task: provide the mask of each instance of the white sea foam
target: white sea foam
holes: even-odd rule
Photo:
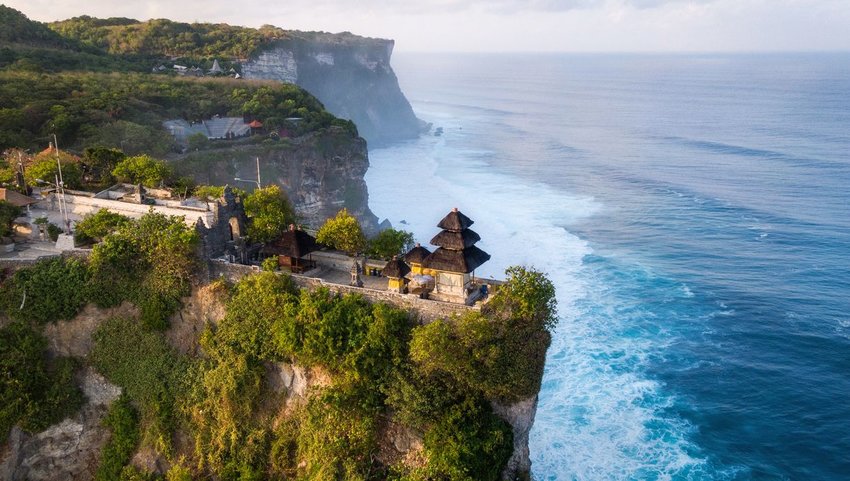
[[[369,187],[371,208],[378,216],[388,218],[394,225],[411,231],[424,246],[438,231],[436,224],[452,207],[457,207],[475,221],[473,228],[483,237],[479,245],[493,256],[477,274],[500,277],[504,267],[515,264],[532,265],[548,273],[557,288],[561,322],[550,349],[538,412],[530,443],[535,478],[549,480],[700,479],[705,462],[688,454],[693,451],[687,440],[691,428],[684,422],[670,417],[664,412],[673,402],[658,383],[646,378],[641,369],[647,358],[663,348],[663,339],[630,333],[627,321],[635,315],[623,313],[638,307],[620,305],[615,288],[600,283],[582,261],[592,251],[586,242],[566,230],[572,222],[592,215],[604,208],[592,199],[573,196],[542,184],[534,184],[501,174],[486,163],[486,152],[454,148],[464,134],[448,117],[437,123],[446,129],[444,137],[427,137],[402,145],[370,152],[371,167],[366,176]],[[693,295],[686,286],[681,286],[685,297]]]

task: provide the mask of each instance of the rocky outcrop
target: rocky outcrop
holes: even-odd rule
[[[493,401],[492,406],[495,413],[511,425],[513,431],[514,449],[501,477],[508,480],[517,479],[527,479],[530,472],[531,463],[528,443],[529,439],[529,433],[533,424],[537,409],[538,395],[510,404],[501,404]]]
[[[244,78],[275,80],[297,84],[317,97],[333,115],[354,121],[361,135],[373,146],[416,137],[422,129],[422,122],[416,118],[410,105],[401,90],[390,63],[394,42],[390,40],[359,37],[348,33],[339,34],[290,32],[287,38],[279,40],[266,47],[241,66]]]
[[[213,185],[235,184],[234,178],[257,179],[257,159],[259,157],[262,185],[277,184],[283,188],[304,224],[317,228],[328,218],[333,216],[343,207],[358,219],[367,233],[374,233],[378,227],[377,218],[368,207],[368,192],[364,177],[369,164],[365,141],[340,128],[333,127],[293,139],[287,139],[261,146],[253,145],[198,152],[174,159],[173,164],[180,174],[192,177],[197,183]],[[251,190],[256,186],[249,182],[241,182],[238,187]]]
[[[127,301],[114,308],[99,308],[92,304],[87,305],[73,320],[61,321],[47,324],[44,329],[44,333],[49,343],[49,348],[52,355],[78,357],[87,357],[93,346],[92,336],[101,323],[106,319],[117,317],[127,318],[138,317],[139,309]]]
[[[0,456],[0,479],[8,481],[59,481],[92,479],[100,458],[101,450],[109,438],[109,430],[101,424],[110,404],[120,395],[120,388],[110,383],[92,369],[85,369],[80,376],[80,385],[87,399],[86,404],[76,415],[50,427],[44,431],[33,435],[28,434],[15,427],[9,437],[6,449]]]

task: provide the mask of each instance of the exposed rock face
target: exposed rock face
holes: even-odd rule
[[[394,42],[390,40],[359,37],[349,33],[337,34],[291,32],[289,38],[280,40],[242,65],[244,78],[277,80],[297,84],[314,95],[336,116],[353,120],[357,126],[360,134],[373,146],[393,141],[417,137],[421,129],[421,123],[415,116],[409,103],[401,91],[390,63]]]
[[[104,320],[115,317],[137,317],[139,313],[138,308],[128,302],[124,302],[120,306],[113,308],[99,308],[92,304],[87,305],[73,320],[53,322],[45,326],[44,333],[48,340],[51,353],[60,356],[87,357],[93,346],[92,335]]]
[[[31,436],[15,427],[10,435],[7,448],[0,463],[0,479],[8,481],[59,481],[92,479],[98,464],[101,450],[109,438],[109,430],[101,424],[109,405],[120,395],[120,388],[111,384],[92,369],[86,369],[81,375],[80,384],[87,399],[86,404],[76,415],[50,427],[44,431]]]
[[[191,176],[199,183],[214,185],[234,184],[234,178],[256,179],[256,157],[260,159],[261,178],[263,185],[276,184],[282,187],[305,224],[317,228],[344,207],[359,220],[367,234],[377,231],[377,218],[368,207],[368,192],[364,177],[369,165],[365,141],[340,128],[331,128],[294,139],[284,140],[268,146],[247,146],[191,154],[177,160],[173,164],[181,174]],[[238,187],[253,191],[254,184],[241,182]]]
[[[538,396],[534,396],[509,405],[504,405],[497,403],[492,403],[493,411],[512,426],[514,439],[514,450],[502,474],[502,479],[521,479],[530,472],[531,463],[529,455],[529,433],[532,427],[536,413]]]

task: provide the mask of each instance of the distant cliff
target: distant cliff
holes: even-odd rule
[[[270,79],[295,83],[316,96],[330,112],[339,117],[353,120],[358,127],[360,135],[367,139],[371,146],[416,137],[422,129],[422,122],[416,118],[409,103],[401,91],[390,63],[394,42],[390,40],[359,37],[348,33],[339,34],[288,32],[287,37],[275,41],[265,46],[242,65],[243,77],[251,79]]]

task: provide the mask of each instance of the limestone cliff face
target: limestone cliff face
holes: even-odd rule
[[[88,400],[79,412],[39,433],[28,434],[15,427],[6,441],[0,440],[0,480],[7,481],[88,481],[93,479],[103,449],[111,434],[102,423],[109,406],[120,394],[120,388],[110,383],[91,367],[85,367],[78,375],[77,380]],[[192,289],[191,296],[184,298],[182,308],[170,318],[170,328],[165,334],[170,345],[182,354],[199,355],[199,337],[208,323],[216,323],[225,316],[224,286],[214,283]],[[287,362],[265,363],[265,381],[269,394],[263,408],[285,414],[304,404],[316,389],[333,385],[332,376],[320,367],[309,368]],[[102,322],[112,317],[134,317],[139,312],[128,303],[113,309],[104,309],[88,306],[74,319],[51,324],[44,329],[49,342],[51,355],[73,356],[85,360],[92,349],[92,335]],[[526,479],[530,468],[528,437],[536,413],[537,395],[511,404],[492,403],[493,411],[512,426],[514,437],[514,450],[502,474],[503,480]],[[378,428],[378,460],[385,464],[402,463],[413,468],[426,463],[422,434],[395,422],[391,416],[381,418]],[[144,447],[135,454],[131,463],[146,471],[163,475],[170,465],[170,460]],[[183,455],[192,458],[194,448],[185,432],[178,432],[175,438],[176,459]]]
[[[336,116],[353,120],[364,138],[373,146],[393,141],[417,137],[421,129],[421,123],[415,116],[409,103],[401,91],[390,63],[394,41],[359,37],[349,33],[337,34],[291,32],[290,37],[277,41],[242,65],[244,78],[275,80],[297,84],[314,95]]]
[[[340,128],[331,128],[298,138],[264,145],[246,146],[196,153],[174,160],[173,164],[181,174],[193,177],[198,183],[214,185],[231,184],[250,191],[256,187],[254,183],[234,181],[235,178],[246,179],[257,179],[257,158],[259,158],[262,185],[277,184],[285,191],[304,224],[317,228],[328,218],[334,216],[343,206],[360,221],[367,234],[377,232],[378,220],[368,207],[368,192],[364,177],[369,165],[365,140],[357,138]]]

